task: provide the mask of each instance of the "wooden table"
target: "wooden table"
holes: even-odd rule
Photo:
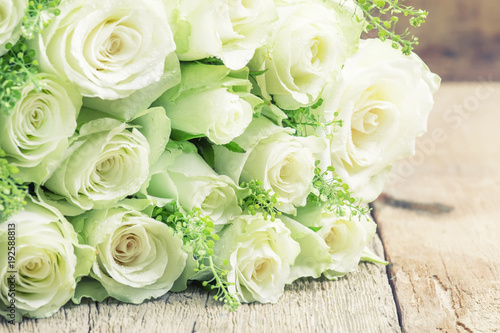
[[[289,286],[277,305],[252,304],[241,306],[238,312],[229,314],[205,292],[193,286],[180,294],[170,293],[159,299],[139,306],[124,304],[111,300],[99,304],[88,302],[78,306],[68,305],[50,319],[26,320],[17,327],[0,320],[0,331],[15,332],[224,332],[420,332],[500,332],[500,83],[445,83],[436,97],[436,106],[430,120],[429,131],[419,142],[415,158],[397,163],[383,195],[373,205],[374,216],[379,226],[379,236],[373,242],[374,250],[392,263],[387,267],[361,263],[358,271],[336,282],[306,279]]]

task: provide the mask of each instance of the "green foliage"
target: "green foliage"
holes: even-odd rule
[[[153,218],[163,222],[175,230],[176,234],[183,239],[184,249],[187,253],[193,253],[197,265],[195,272],[200,273],[209,271],[213,277],[209,280],[203,282],[203,286],[210,286],[211,290],[216,290],[215,300],[223,302],[227,309],[234,312],[239,306],[239,302],[228,290],[229,283],[226,278],[228,272],[216,264],[216,261],[221,261],[227,266],[227,260],[223,260],[214,255],[214,243],[220,239],[214,231],[214,225],[210,217],[203,215],[200,209],[195,209],[188,212],[182,212],[178,206],[174,203],[174,212],[171,212],[165,208],[156,207],[153,212]]]
[[[54,17],[60,15],[60,10],[56,7],[60,4],[60,0],[29,0],[28,5],[25,11],[25,15],[22,21],[22,35],[27,39],[32,39],[35,33],[40,33],[50,22]]]
[[[37,68],[38,64],[35,58],[35,51],[27,48],[26,39],[32,39],[35,33],[40,33],[44,27],[48,25],[52,18],[60,14],[58,7],[60,0],[30,0],[23,16],[21,31],[23,36],[15,45],[9,44],[6,45],[7,52],[0,59],[0,113],[9,114],[20,99],[25,88],[31,85],[39,92],[43,87],[41,79],[38,74]]]
[[[417,27],[424,23],[428,15],[427,11],[420,9],[416,9],[412,6],[403,4],[404,0],[353,0],[365,15],[365,19],[367,22],[366,31],[378,30],[378,36],[383,42],[387,39],[392,40],[392,44],[395,49],[402,48],[402,52],[407,55],[411,53],[415,45],[418,45],[418,38],[410,34],[408,27],[401,35],[396,30],[396,26],[399,20],[397,15],[401,14],[409,18],[410,26]]]
[[[279,196],[270,189],[269,190],[265,190],[261,181],[253,180],[248,183],[241,183],[240,186],[248,191],[247,195],[239,200],[239,204],[243,211],[248,211],[252,215],[256,215],[257,212],[261,212],[266,220],[269,216],[271,221],[275,221],[276,216],[283,214],[275,207],[279,206],[278,200]]]
[[[215,57],[209,57],[199,60],[194,61],[197,63],[209,65],[224,65],[223,61],[222,60]]]
[[[322,105],[323,99],[320,98],[314,105],[307,107],[302,107],[298,109],[294,110],[283,110],[288,118],[283,120],[283,126],[293,128],[295,131],[295,135],[305,137],[313,133],[316,133],[317,128],[322,128],[326,132],[325,128],[332,125],[337,126],[342,126],[342,120],[334,120],[330,122],[325,123],[320,120],[318,115],[314,111]],[[335,113],[335,118],[339,114]]]
[[[350,216],[365,216],[370,213],[368,208],[361,206],[360,202],[353,197],[348,185],[344,183],[339,177],[334,174],[335,170],[332,166],[328,167],[326,171],[323,172],[319,166],[319,161],[316,161],[316,166],[314,171],[315,175],[313,181],[311,193],[309,195],[308,200],[314,204],[320,206],[324,206],[325,209],[334,213],[340,216],[345,216],[349,213]]]
[[[17,103],[21,98],[23,89],[30,85],[34,85],[37,90],[41,90],[43,86],[36,67],[38,64],[34,57],[36,51],[28,49],[22,37],[16,45],[6,44],[7,53],[0,57],[0,113],[9,114]]]
[[[3,221],[20,210],[26,204],[25,197],[28,189],[18,180],[13,177],[18,171],[17,168],[8,164],[7,160],[3,158],[6,154],[0,149],[0,221]]]

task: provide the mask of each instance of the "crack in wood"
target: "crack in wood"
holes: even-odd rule
[[[91,304],[93,304],[89,302],[88,305],[89,309],[88,316],[88,333],[90,333],[92,329],[91,320]]]
[[[423,213],[427,213],[435,215],[445,214],[449,213],[454,210],[454,207],[447,205],[439,203],[420,203],[411,201],[396,199],[389,195],[384,193],[382,193],[377,200],[377,202],[397,208],[419,212]]]
[[[432,281],[434,284],[434,288],[441,305],[452,313],[456,316],[452,298],[451,292],[443,283],[437,275],[433,275],[432,277]]]
[[[475,333],[470,329],[466,326],[466,325],[459,321],[457,321],[456,324],[457,326],[461,327],[465,330],[470,333]]]
[[[457,307],[453,299],[452,291],[444,285],[437,275],[433,275],[434,280],[438,281],[440,289],[436,289],[436,292],[440,300],[440,303],[448,308],[455,319],[455,325],[462,328],[468,332],[473,333],[473,330],[467,327],[464,323],[459,320],[460,316],[459,316]],[[451,286],[453,285],[449,275],[447,267],[444,259],[440,256],[444,269],[447,279]],[[461,299],[462,298],[458,297],[459,304],[458,308],[462,308]],[[442,291],[445,291],[444,305],[441,301],[443,296]]]
[[[382,231],[380,225],[377,223],[377,233],[381,242],[384,253],[384,259],[390,263],[386,267],[386,273],[388,280],[389,286],[390,284],[393,299],[396,307],[396,311],[400,330],[401,332],[403,328],[402,321],[402,310],[399,302],[397,293],[395,287],[395,282],[396,276],[392,276],[392,268],[393,264],[389,261],[389,257],[387,253],[386,248],[384,244],[384,240],[381,233]],[[375,213],[376,209],[372,202],[369,205],[370,209],[370,213],[373,219],[376,223]]]
[[[205,303],[204,307],[207,308],[209,299],[210,299],[210,294],[208,291],[206,297],[207,295],[207,297],[205,301]]]

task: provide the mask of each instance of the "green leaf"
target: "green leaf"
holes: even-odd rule
[[[215,57],[209,57],[199,60],[195,61],[198,63],[210,65],[224,65],[223,61]]]
[[[317,231],[321,230],[322,227],[318,227],[308,226],[309,229],[315,232],[319,232]]]
[[[231,141],[230,143],[223,145],[224,147],[233,152],[238,153],[245,153],[247,152],[236,143],[237,142]]]
[[[205,137],[205,135],[203,134],[193,134],[178,130],[174,129],[172,129],[171,137],[173,140],[180,141],[185,141],[194,139],[199,138]]]
[[[193,142],[196,146],[198,148],[198,152],[204,159],[210,167],[214,168],[215,165],[214,150],[212,145],[207,139],[203,138],[201,139],[193,140]]]
[[[253,77],[259,76],[264,74],[268,71],[267,67],[265,70],[257,71],[250,71],[249,74],[251,76],[255,76]]]

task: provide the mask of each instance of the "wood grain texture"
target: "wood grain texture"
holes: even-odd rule
[[[336,281],[305,279],[297,281],[287,288],[283,296],[277,304],[244,304],[234,313],[229,313],[206,292],[194,286],[181,293],[170,293],[157,300],[147,302],[141,305],[131,305],[111,300],[101,303],[89,302],[77,306],[68,304],[51,318],[35,320],[25,320],[18,326],[9,325],[4,321],[0,321],[0,331],[11,332],[156,332],[379,332],[401,332],[391,289],[383,266],[365,263],[360,265],[358,271]],[[383,248],[377,236],[373,243],[375,252],[383,256]]]
[[[396,295],[402,326],[404,332],[500,332],[500,124],[500,83],[477,83],[473,84],[445,84],[436,96],[436,106],[431,117],[429,131],[418,143],[417,154],[414,158],[397,164],[382,197],[375,204],[375,216],[388,259],[392,262],[389,270]]]

